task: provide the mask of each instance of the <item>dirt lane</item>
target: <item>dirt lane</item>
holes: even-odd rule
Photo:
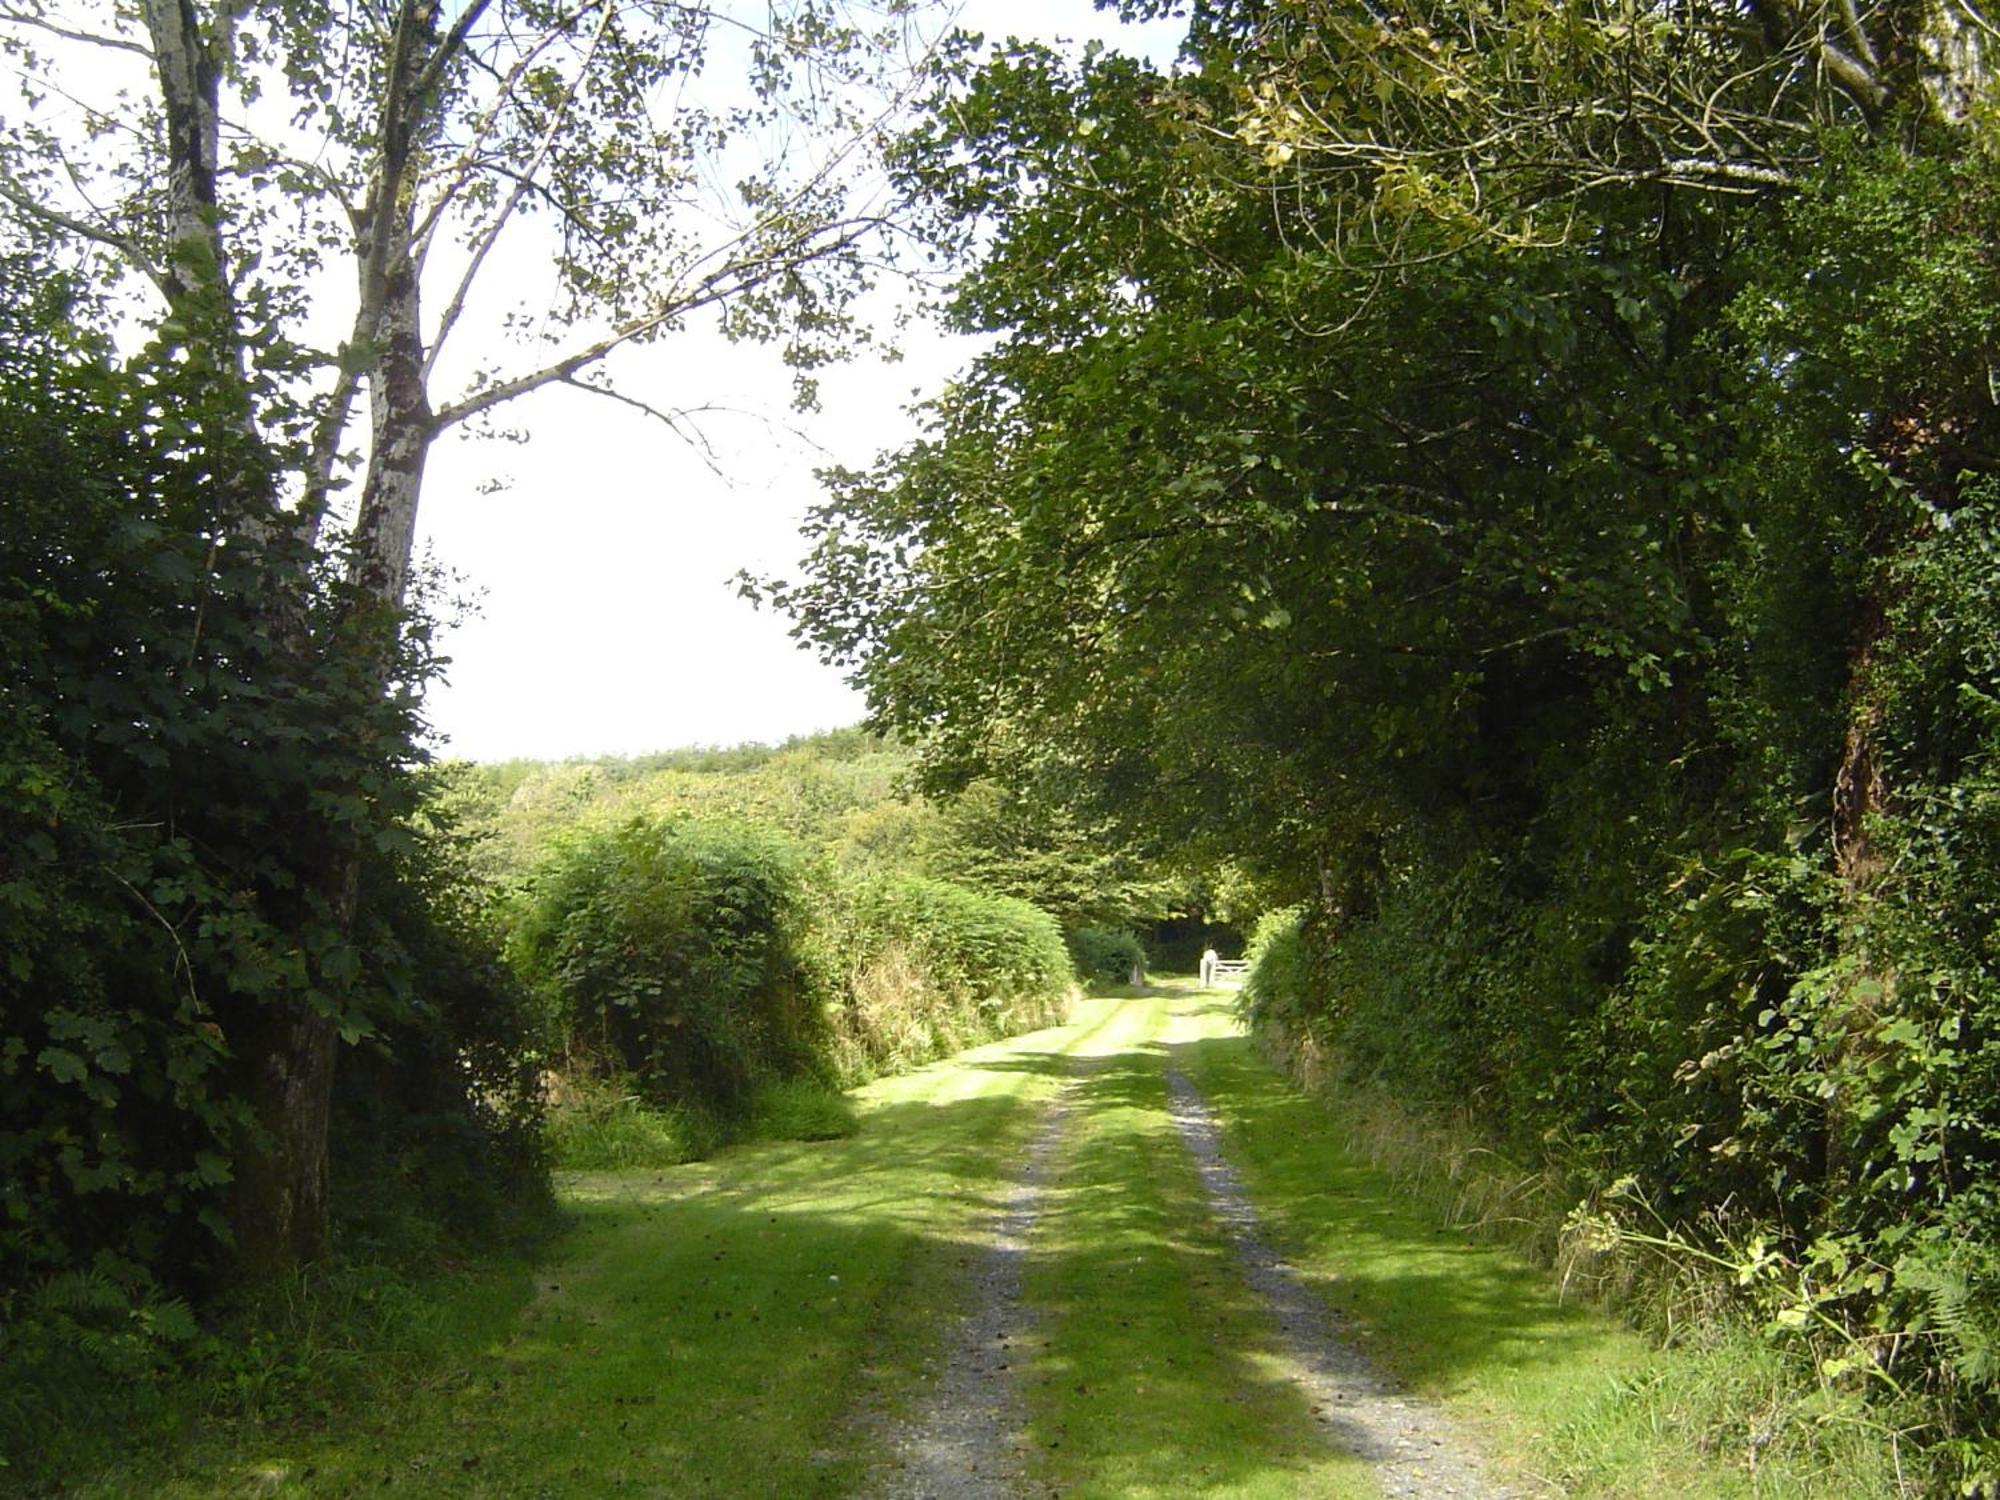
[[[1200,1171],[1215,1218],[1227,1235],[1244,1278],[1269,1308],[1294,1379],[1308,1392],[1329,1440],[1373,1465],[1385,1497],[1449,1497],[1453,1500],[1513,1500],[1516,1492],[1489,1479],[1473,1447],[1435,1407],[1400,1392],[1346,1336],[1325,1304],[1269,1245],[1259,1213],[1223,1153],[1219,1123],[1195,1085],[1177,1069],[1168,1070],[1172,1116]]]

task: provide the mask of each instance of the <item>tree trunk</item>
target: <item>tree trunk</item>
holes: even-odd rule
[[[254,1115],[255,1126],[240,1135],[236,1151],[232,1225],[237,1271],[254,1284],[268,1283],[299,1267],[325,1258],[329,1248],[327,1147],[338,1036],[334,1023],[300,999],[258,1006],[248,1024],[231,1037],[232,1046],[245,1065],[243,1084]]]
[[[372,290],[379,309],[374,328],[379,357],[370,374],[371,450],[354,531],[351,576],[369,595],[392,608],[402,605],[407,589],[423,472],[436,427],[424,378],[418,271],[406,249],[396,256]]]

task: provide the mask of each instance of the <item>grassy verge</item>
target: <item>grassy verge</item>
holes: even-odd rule
[[[1210,1217],[1199,1177],[1170,1120],[1158,1035],[1167,1017],[1167,997],[1156,995],[1125,1004],[1115,1025],[1084,1050],[1075,1124],[1039,1233],[1025,1288],[1042,1330],[1029,1374],[1031,1432],[1048,1492],[1077,1497],[1357,1497],[1378,1494],[1362,1464],[1322,1444],[1305,1397],[1279,1370],[1268,1312],[1246,1288]]]
[[[67,1492],[89,1496],[325,1495],[794,1496],[851,1493],[871,1458],[869,1434],[852,1418],[857,1406],[890,1409],[912,1389],[939,1324],[961,1301],[971,1230],[993,1201],[1070,1049],[1103,1023],[1112,1008],[1088,1003],[1072,1026],[1013,1039],[857,1092],[858,1134],[840,1140],[731,1148],[706,1161],[665,1171],[575,1174],[564,1185],[576,1224],[558,1259],[502,1289],[458,1288],[437,1304],[438,1338],[390,1378],[364,1379],[316,1414],[212,1427],[168,1454],[136,1455],[73,1479]]]
[[[246,1390],[171,1444],[65,1466],[61,1493],[83,1495],[791,1496],[865,1493],[876,1460],[874,1416],[907,1416],[982,1250],[976,1231],[1004,1192],[1044,1097],[1076,1066],[1077,1104],[1029,1260],[1025,1294],[1039,1316],[1025,1353],[1033,1474],[1051,1492],[1077,1496],[1356,1497],[1377,1493],[1366,1467],[1323,1446],[1302,1394],[1283,1376],[1267,1308],[1246,1290],[1167,1111],[1164,1069],[1169,1058],[1207,1093],[1272,1237],[1385,1368],[1480,1431],[1517,1477],[1583,1496],[1869,1496],[1894,1492],[1880,1447],[1831,1409],[1818,1442],[1803,1451],[1753,1439],[1781,1373],[1766,1352],[1737,1340],[1662,1354],[1588,1307],[1562,1301],[1552,1280],[1514,1255],[1454,1233],[1344,1149],[1323,1104],[1287,1086],[1238,1036],[1225,999],[1181,988],[1083,1004],[1074,1025],[1016,1038],[856,1092],[857,1134],[817,1142],[744,1145],[687,1167],[571,1175],[564,1196],[577,1224],[557,1259],[535,1270],[505,1265],[429,1289],[351,1286],[352,1307],[301,1306],[299,1319],[366,1334],[305,1340],[320,1366],[281,1351],[240,1357]],[[846,1125],[803,1098],[779,1111],[815,1121],[831,1136]],[[1717,1430],[1742,1436],[1705,1451],[1691,1436]]]
[[[1745,1333],[1716,1330],[1698,1346],[1661,1350],[1577,1300],[1565,1302],[1553,1277],[1516,1255],[1449,1228],[1349,1150],[1325,1105],[1294,1090],[1252,1051],[1221,996],[1180,1000],[1170,1050],[1223,1118],[1228,1148],[1284,1253],[1318,1284],[1380,1364],[1472,1425],[1519,1476],[1580,1496],[1678,1495],[1728,1497],[1878,1496],[1898,1492],[1893,1457],[1877,1433],[1860,1427],[1835,1403],[1781,1441],[1771,1418],[1798,1393],[1778,1357]]]
[[[40,1422],[30,1427],[8,1411],[7,1431],[26,1435],[26,1447],[0,1451],[0,1494],[153,1494],[185,1455],[241,1454],[236,1481],[200,1491],[219,1494],[262,1482],[264,1451],[328,1419],[420,1387],[464,1349],[481,1347],[508,1328],[533,1296],[532,1266],[524,1248],[429,1273],[356,1263],[297,1275],[168,1352],[134,1340],[132,1313],[78,1317],[70,1333],[66,1368],[2,1366],[13,1379],[0,1385],[0,1406],[20,1402]]]

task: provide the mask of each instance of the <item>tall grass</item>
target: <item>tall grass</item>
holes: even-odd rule
[[[585,1069],[553,1076],[549,1082],[548,1138],[552,1163],[557,1169],[576,1171],[633,1170],[670,1166],[701,1158],[712,1152],[726,1137],[718,1118],[693,1103],[649,1103],[627,1078],[599,1076]]]

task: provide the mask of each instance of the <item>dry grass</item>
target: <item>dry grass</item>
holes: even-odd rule
[[[971,1046],[1065,1022],[1076,995],[980,998],[942,986],[908,946],[891,942],[855,968],[846,985],[846,1000],[831,1011],[833,1057],[841,1080],[849,1084],[904,1072]]]

